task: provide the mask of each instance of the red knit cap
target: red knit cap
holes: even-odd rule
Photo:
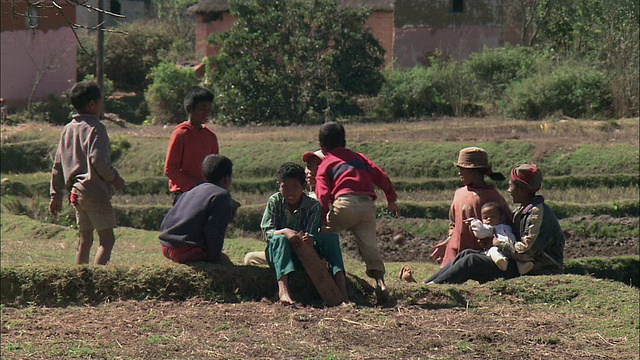
[[[324,157],[325,156],[323,152],[320,150],[316,150],[318,151],[312,152],[308,151],[303,154],[302,157],[303,162],[308,162],[314,157],[320,160],[321,161]]]
[[[513,168],[510,173],[510,177],[511,181],[517,181],[522,184],[527,189],[529,193],[536,193],[540,188],[542,183],[543,177],[541,171],[537,168],[535,164],[523,164]]]

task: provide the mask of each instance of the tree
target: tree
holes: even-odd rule
[[[195,53],[195,22],[192,16],[188,14],[187,9],[192,5],[196,4],[199,0],[152,0],[153,6],[156,12],[158,20],[167,27],[171,33],[175,35],[172,47],[172,51],[184,57],[191,59]]]
[[[384,81],[380,70],[383,64],[384,51],[364,23],[369,13],[363,9],[348,9],[340,6],[337,0],[325,0],[307,1],[301,0],[275,1],[241,0],[230,2],[230,10],[238,19],[230,30],[211,39],[213,43],[221,46],[220,52],[209,59],[212,71],[207,74],[207,81],[214,87],[219,122],[236,124],[259,123],[284,124],[316,122],[328,117],[332,113],[339,115],[345,111],[344,106],[357,95],[376,94]]]

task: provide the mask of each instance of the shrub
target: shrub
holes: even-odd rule
[[[611,93],[607,78],[605,74],[591,67],[583,65],[564,64],[549,72],[541,72],[531,77],[515,83],[506,90],[506,98],[503,104],[505,114],[512,117],[523,119],[540,119],[560,111],[564,115],[576,118],[587,117],[605,117],[611,114]]]
[[[104,69],[105,73],[114,83],[117,89],[129,89],[135,91],[142,91],[148,84],[147,74],[165,58],[173,42],[173,35],[159,22],[135,22],[123,24],[117,29],[126,33],[109,33],[105,40],[105,56]]]
[[[39,102],[32,104],[31,112],[35,114],[35,119],[56,125],[63,125],[70,121],[71,117],[71,114],[74,110],[72,106],[69,102],[66,93],[63,93],[60,97],[52,93],[47,96],[47,101]]]
[[[383,86],[379,95],[380,101],[376,111],[379,115],[405,118],[410,117],[444,115],[452,115],[454,111],[443,95],[442,89],[437,86],[441,85],[434,79],[436,75],[433,68],[415,67],[408,70],[399,70],[387,72],[387,81]]]
[[[147,118],[149,114],[147,103],[145,100],[144,93],[140,92],[136,93],[116,93],[110,96],[105,99],[105,112],[114,113],[128,122],[136,124],[142,124]]]
[[[470,75],[473,78],[475,86],[478,92],[484,100],[494,103],[501,98],[505,90],[512,82],[520,80],[530,75],[535,71],[536,65],[536,57],[541,56],[533,51],[533,49],[521,46],[513,47],[507,44],[505,47],[489,49],[485,46],[482,52],[472,53],[467,60],[463,61],[463,67]]]
[[[150,117],[149,122],[154,123],[178,123],[185,120],[185,114],[183,106],[183,100],[189,87],[197,85],[198,81],[194,71],[188,68],[180,68],[174,64],[166,62],[162,62],[152,69],[149,78],[152,82],[145,94],[145,98],[149,107]]]

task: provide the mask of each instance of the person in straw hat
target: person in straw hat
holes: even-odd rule
[[[431,257],[443,267],[451,261],[462,251],[466,249],[487,250],[491,247],[490,241],[478,241],[469,226],[465,221],[470,218],[481,218],[481,207],[488,202],[496,202],[502,208],[504,219],[510,219],[510,208],[501,194],[491,185],[485,182],[486,175],[493,180],[506,180],[502,173],[494,173],[488,159],[488,154],[484,149],[477,147],[467,147],[459,151],[457,163],[453,164],[458,168],[459,177],[463,186],[456,190],[449,212],[450,223],[449,232],[447,239],[435,245]]]
[[[509,187],[508,191],[515,203],[519,204],[512,216],[512,227],[517,239],[515,243],[501,241],[494,236],[493,245],[508,258],[507,268],[503,271],[496,266],[492,259],[479,250],[468,249],[461,252],[450,262],[426,280],[427,284],[436,283],[462,283],[468,280],[475,280],[482,283],[500,278],[508,279],[520,276],[516,261],[533,261],[533,267],[526,275],[547,275],[563,273],[563,255],[565,240],[557,218],[541,196],[536,194],[542,185],[542,174],[535,164],[523,164],[513,168],[510,172]]]

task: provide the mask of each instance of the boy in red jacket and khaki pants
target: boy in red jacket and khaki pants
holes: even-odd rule
[[[345,131],[341,124],[333,122],[323,124],[319,131],[319,141],[321,149],[325,156],[319,166],[316,176],[316,195],[321,205],[322,213],[322,219],[327,231],[334,232],[349,230],[354,235],[357,247],[366,265],[366,274],[375,280],[376,292],[378,303],[385,303],[388,299],[389,293],[384,281],[385,267],[381,256],[377,248],[375,194],[374,185],[383,190],[387,201],[387,207],[395,216],[399,216],[399,212],[396,202],[397,196],[388,175],[373,162],[361,153],[354,152],[346,148]]]

